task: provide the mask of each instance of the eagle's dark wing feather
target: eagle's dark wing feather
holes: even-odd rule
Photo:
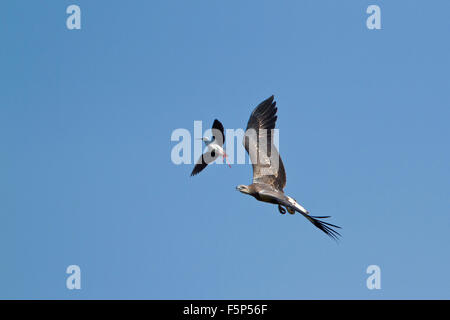
[[[273,95],[259,104],[253,111],[249,119],[243,143],[245,148],[249,155],[253,168],[253,183],[265,183],[270,185],[281,191],[284,189],[286,182],[286,176],[283,163],[276,148],[273,143],[272,130],[274,129],[277,118],[276,114],[277,110]]]

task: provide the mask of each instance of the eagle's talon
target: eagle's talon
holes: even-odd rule
[[[281,214],[285,214],[286,213],[286,209],[279,205],[278,204],[278,209]]]

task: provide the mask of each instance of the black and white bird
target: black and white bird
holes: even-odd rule
[[[245,148],[250,157],[253,169],[253,183],[249,185],[239,185],[236,189],[242,193],[250,195],[260,201],[266,202],[278,205],[278,209],[281,214],[285,214],[286,210],[291,214],[298,212],[302,215],[318,228],[335,240],[341,235],[334,228],[341,228],[337,226],[320,220],[330,216],[310,216],[308,211],[303,207],[294,199],[284,194],[283,190],[286,184],[286,175],[283,163],[276,147],[274,146],[272,134],[277,119],[276,112],[277,112],[276,103],[273,96],[271,96],[256,107],[249,118],[246,131],[243,142]]]
[[[207,137],[199,138],[204,142],[208,149],[208,151],[203,154],[196,163],[192,172],[191,177],[199,173],[209,164],[214,161],[219,157],[222,156],[226,161],[227,155],[223,147],[225,141],[224,128],[222,124],[219,120],[215,119],[212,128],[212,135],[211,139],[205,138]],[[228,165],[230,168],[231,166],[229,163]]]

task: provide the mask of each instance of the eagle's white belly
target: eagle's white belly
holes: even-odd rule
[[[288,196],[287,197],[288,201],[295,207],[301,211],[306,214],[310,214],[309,213],[304,207],[299,204],[292,198]]]

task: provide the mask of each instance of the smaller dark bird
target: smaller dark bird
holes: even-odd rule
[[[212,133],[213,135],[211,139],[204,137],[199,139],[204,141],[206,146],[208,147],[208,151],[201,156],[194,167],[191,176],[197,175],[199,173],[209,164],[216,160],[221,155],[225,161],[227,156],[223,147],[225,141],[224,128],[222,124],[219,120],[215,119],[212,128]],[[232,166],[228,164],[229,168]]]

